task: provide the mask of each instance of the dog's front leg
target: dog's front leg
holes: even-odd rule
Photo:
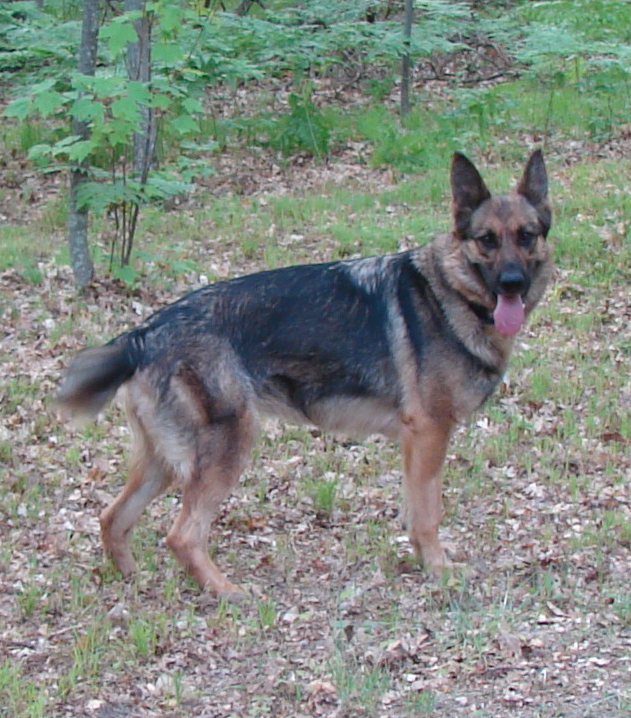
[[[404,489],[406,504],[405,516],[409,538],[416,554],[427,568],[437,574],[449,564],[438,537],[439,524],[442,517],[442,470],[452,429],[451,423],[436,421],[424,415],[412,415],[403,420],[402,443],[404,466]]]

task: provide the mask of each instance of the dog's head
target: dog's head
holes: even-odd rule
[[[536,150],[529,158],[522,177],[515,191],[506,195],[491,195],[477,169],[463,154],[454,153],[451,171],[454,217],[453,239],[460,257],[464,258],[466,267],[460,266],[465,296],[471,302],[491,310],[497,331],[505,335],[516,334],[528,313],[540,299],[548,279],[550,252],[546,239],[551,223],[551,210],[548,200],[547,174],[541,150]]]

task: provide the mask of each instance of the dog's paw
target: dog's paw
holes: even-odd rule
[[[215,611],[223,604],[243,607],[251,602],[251,597],[249,593],[241,588],[233,584],[230,588],[226,587],[219,590],[216,590],[208,586],[198,596],[196,603],[200,609],[205,610]]]
[[[218,600],[222,600],[232,604],[243,605],[251,600],[250,594],[245,590],[238,586],[233,584],[232,586],[216,592],[215,595]]]
[[[426,570],[435,576],[441,576],[452,568],[452,564],[447,555],[442,545],[438,542],[422,546],[418,553],[421,561]]]

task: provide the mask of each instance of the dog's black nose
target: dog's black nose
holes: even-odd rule
[[[527,277],[522,267],[516,264],[511,264],[504,267],[500,273],[498,279],[498,285],[499,293],[510,296],[518,295],[522,295],[527,291],[529,284]]]

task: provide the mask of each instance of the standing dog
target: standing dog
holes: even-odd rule
[[[126,406],[132,432],[131,469],[125,488],[100,517],[105,550],[125,577],[135,569],[128,538],[134,525],[148,503],[175,483],[183,486],[182,508],[165,541],[202,588],[233,599],[242,593],[209,558],[207,545],[211,521],[246,465],[261,414],[270,414],[295,422],[309,422],[327,430],[383,434],[400,440],[403,454],[407,528],[415,552],[431,570],[440,570],[447,562],[437,534],[442,511],[442,469],[452,431],[490,396],[504,373],[517,331],[541,297],[552,272],[551,253],[546,239],[551,223],[545,164],[540,150],[532,153],[515,192],[493,197],[473,164],[463,154],[454,154],[451,170],[454,222],[452,231],[419,248],[397,254],[267,271],[207,286],[154,313],[144,323],[104,345],[79,352],[70,365],[56,400],[64,413],[96,415],[123,385],[126,389]]]

